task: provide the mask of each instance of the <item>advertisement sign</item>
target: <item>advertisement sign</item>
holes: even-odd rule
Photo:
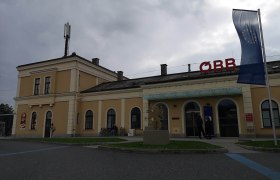
[[[213,71],[214,69],[214,73],[221,72],[224,70],[228,72],[234,71],[233,72],[237,71],[236,70],[236,68],[235,59],[233,58],[227,58],[229,59],[225,59],[224,62],[221,60],[216,60],[211,63],[212,62],[206,61],[201,63],[199,68],[201,73],[210,73],[212,69]]]
[[[25,129],[26,125],[26,113],[22,113],[21,116],[20,127],[21,129]]]

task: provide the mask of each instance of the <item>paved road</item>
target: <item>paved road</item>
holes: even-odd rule
[[[0,140],[0,179],[8,180],[13,179],[31,180],[34,179],[57,179],[61,180],[65,179],[69,180],[74,179],[97,179],[112,180],[119,179],[126,180],[143,179],[147,180],[152,179],[228,179],[244,179],[248,180],[253,179],[268,179],[280,177],[280,158],[279,154],[269,153],[249,153],[237,154],[233,153],[225,154],[142,154],[102,151],[93,148],[85,147],[65,146],[49,144],[29,142],[20,142],[4,140]],[[246,160],[250,160],[260,166],[260,169],[254,169],[252,165],[245,164]]]

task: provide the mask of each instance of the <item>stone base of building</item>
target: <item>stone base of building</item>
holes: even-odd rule
[[[176,134],[174,133],[170,133],[170,137],[175,138],[184,138],[187,136],[185,134],[181,134],[177,133]]]
[[[143,144],[162,145],[170,144],[169,143],[169,131],[167,130],[146,130],[148,129],[144,130],[143,135]]]
[[[12,138],[45,138],[41,135],[31,134],[19,134],[15,135],[12,135]],[[51,137],[54,138],[61,138],[74,137],[70,134],[55,134]],[[45,137],[48,138],[50,137]]]

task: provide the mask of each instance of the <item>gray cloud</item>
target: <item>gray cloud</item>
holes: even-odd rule
[[[123,70],[125,75],[132,78],[159,74],[159,64],[168,63],[168,72],[173,73],[186,71],[186,64],[191,63],[194,70],[199,63],[205,60],[224,59],[228,57],[234,57],[240,60],[240,46],[238,37],[233,26],[231,14],[233,8],[256,9],[261,7],[266,50],[269,60],[276,60],[280,58],[279,32],[279,15],[280,4],[277,0],[257,1],[250,1],[196,0],[187,1],[183,0],[174,1],[164,0],[145,0],[139,1],[121,0],[117,1],[111,0],[77,1],[73,0],[49,1],[34,0],[30,1],[24,0],[0,1],[0,64],[0,102],[8,103],[13,105],[13,98],[16,92],[17,78],[16,67],[19,65],[63,56],[64,48],[63,27],[66,22],[70,22],[72,29],[70,48],[70,52],[74,52],[86,58],[100,57],[100,64],[114,71]]]

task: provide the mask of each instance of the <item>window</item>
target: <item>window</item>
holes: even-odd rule
[[[185,120],[186,136],[198,136],[198,131],[196,125],[196,120],[200,114],[200,107],[198,103],[192,101],[187,103],[184,108],[185,114]]]
[[[86,131],[88,129],[93,129],[93,112],[90,110],[89,109],[86,113],[85,118],[85,127]]]
[[[219,120],[220,136],[223,137],[238,137],[239,135],[238,116],[237,111],[237,107],[233,100],[227,99],[223,99],[225,100],[220,101],[218,105],[218,116]]]
[[[48,138],[51,137],[52,133],[51,131],[52,123],[52,113],[51,111],[47,111],[46,115],[45,124],[45,130],[44,137]]]
[[[136,107],[132,109],[131,112],[131,129],[140,129],[141,127],[141,113],[139,108]]]
[[[186,108],[185,106],[186,111],[200,111],[200,109],[199,105],[195,102],[189,102],[186,106]]]
[[[39,95],[39,90],[40,82],[40,78],[35,78],[34,92],[34,95]]]
[[[37,113],[35,112],[33,112],[31,118],[31,130],[35,130],[36,124]]]
[[[47,94],[51,93],[50,92],[50,77],[45,77],[45,89],[44,93]]]
[[[115,110],[111,109],[109,109],[107,113],[107,128],[113,128],[114,124],[115,126],[116,115]]]
[[[272,127],[272,123],[271,118],[269,102],[268,100],[265,100],[261,105],[262,118],[263,122],[263,127]],[[272,109],[274,117],[275,127],[279,127],[280,125],[279,111],[278,104],[274,101],[272,99]]]

